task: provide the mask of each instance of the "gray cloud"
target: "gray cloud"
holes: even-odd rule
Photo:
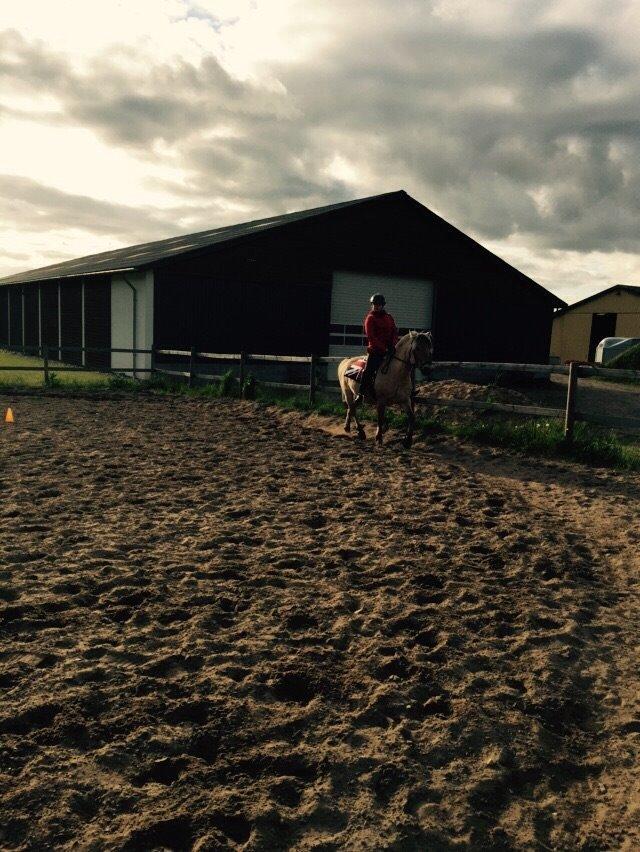
[[[161,216],[151,211],[142,211],[138,208],[101,201],[85,196],[68,193],[41,184],[28,178],[9,175],[0,175],[0,220],[5,226],[30,232],[41,232],[48,229],[72,228],[115,238],[129,239],[132,233],[151,239],[162,229],[170,233],[176,222],[169,216]]]
[[[64,106],[60,120],[89,127],[108,142],[153,158],[152,145],[160,139],[174,147],[189,179],[183,184],[162,184],[176,196],[176,210],[142,217],[129,207],[70,197],[63,199],[35,185],[21,187],[19,216],[35,228],[31,208],[45,198],[49,223],[83,222],[100,233],[122,234],[124,243],[175,233],[177,217],[186,224],[187,204],[202,206],[188,221],[200,228],[226,223],[224,214],[209,201],[220,197],[264,215],[401,187],[479,239],[502,239],[514,235],[531,248],[638,252],[640,201],[640,67],[617,52],[615,43],[594,27],[550,27],[539,22],[551,3],[529,0],[515,3],[510,27],[498,36],[432,17],[428,5],[406,0],[393,4],[371,0],[366,17],[332,0],[336,12],[330,40],[311,61],[269,67],[284,86],[280,91],[232,78],[212,56],[196,66],[184,62],[151,66],[145,73],[126,71],[116,55],[96,59],[81,75],[62,58],[12,32],[0,35],[0,76],[22,90],[54,93]],[[336,153],[371,177],[355,189],[326,169]],[[224,128],[226,135],[211,134],[215,128]]]

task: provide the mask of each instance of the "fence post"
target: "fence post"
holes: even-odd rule
[[[197,350],[195,346],[192,346],[190,352],[189,374],[188,383],[188,387],[191,388],[193,387],[195,375],[195,362],[196,354]]]
[[[48,346],[44,345],[42,348],[43,361],[44,379],[44,384],[46,388],[49,384],[49,357]]]
[[[569,377],[567,391],[565,418],[564,436],[567,441],[571,442],[573,438],[574,425],[575,421],[578,372],[579,367],[575,362],[571,362],[569,368]]]
[[[156,370],[156,359],[155,348],[152,344],[150,356],[150,366],[151,372],[149,375],[150,379],[152,378]]]
[[[240,397],[244,399],[245,392],[244,385],[245,373],[246,353],[242,350],[240,354],[239,365],[239,377]]]
[[[309,404],[314,406],[316,398],[317,378],[317,356],[312,353],[310,364],[309,389]]]

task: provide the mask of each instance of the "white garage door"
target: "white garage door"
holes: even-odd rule
[[[433,283],[426,280],[373,275],[367,275],[345,272],[334,272],[332,292],[330,341],[329,354],[337,356],[355,355],[365,351],[362,324],[369,307],[369,299],[375,292],[384,293],[386,300],[386,308],[393,317],[401,333],[405,333],[409,330],[430,330],[432,326],[433,296]]]

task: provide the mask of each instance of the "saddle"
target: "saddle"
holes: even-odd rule
[[[361,381],[367,362],[367,356],[364,356],[353,363],[345,372],[344,376],[357,382]]]

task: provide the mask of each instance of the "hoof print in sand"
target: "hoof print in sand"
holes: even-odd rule
[[[285,627],[292,631],[302,631],[318,627],[318,621],[313,615],[301,611],[290,613],[284,620]]]
[[[194,837],[191,818],[187,814],[156,821],[135,829],[131,832],[122,846],[123,852],[149,852],[149,850],[169,849],[173,852],[186,852],[193,847]]]
[[[286,670],[273,677],[268,684],[270,690],[276,699],[282,702],[306,705],[325,691],[326,685],[311,672],[300,670]]]
[[[134,782],[138,785],[143,785],[151,783],[156,783],[166,785],[171,785],[178,779],[188,765],[188,761],[184,759],[167,758],[159,758],[151,763],[135,776]]]

